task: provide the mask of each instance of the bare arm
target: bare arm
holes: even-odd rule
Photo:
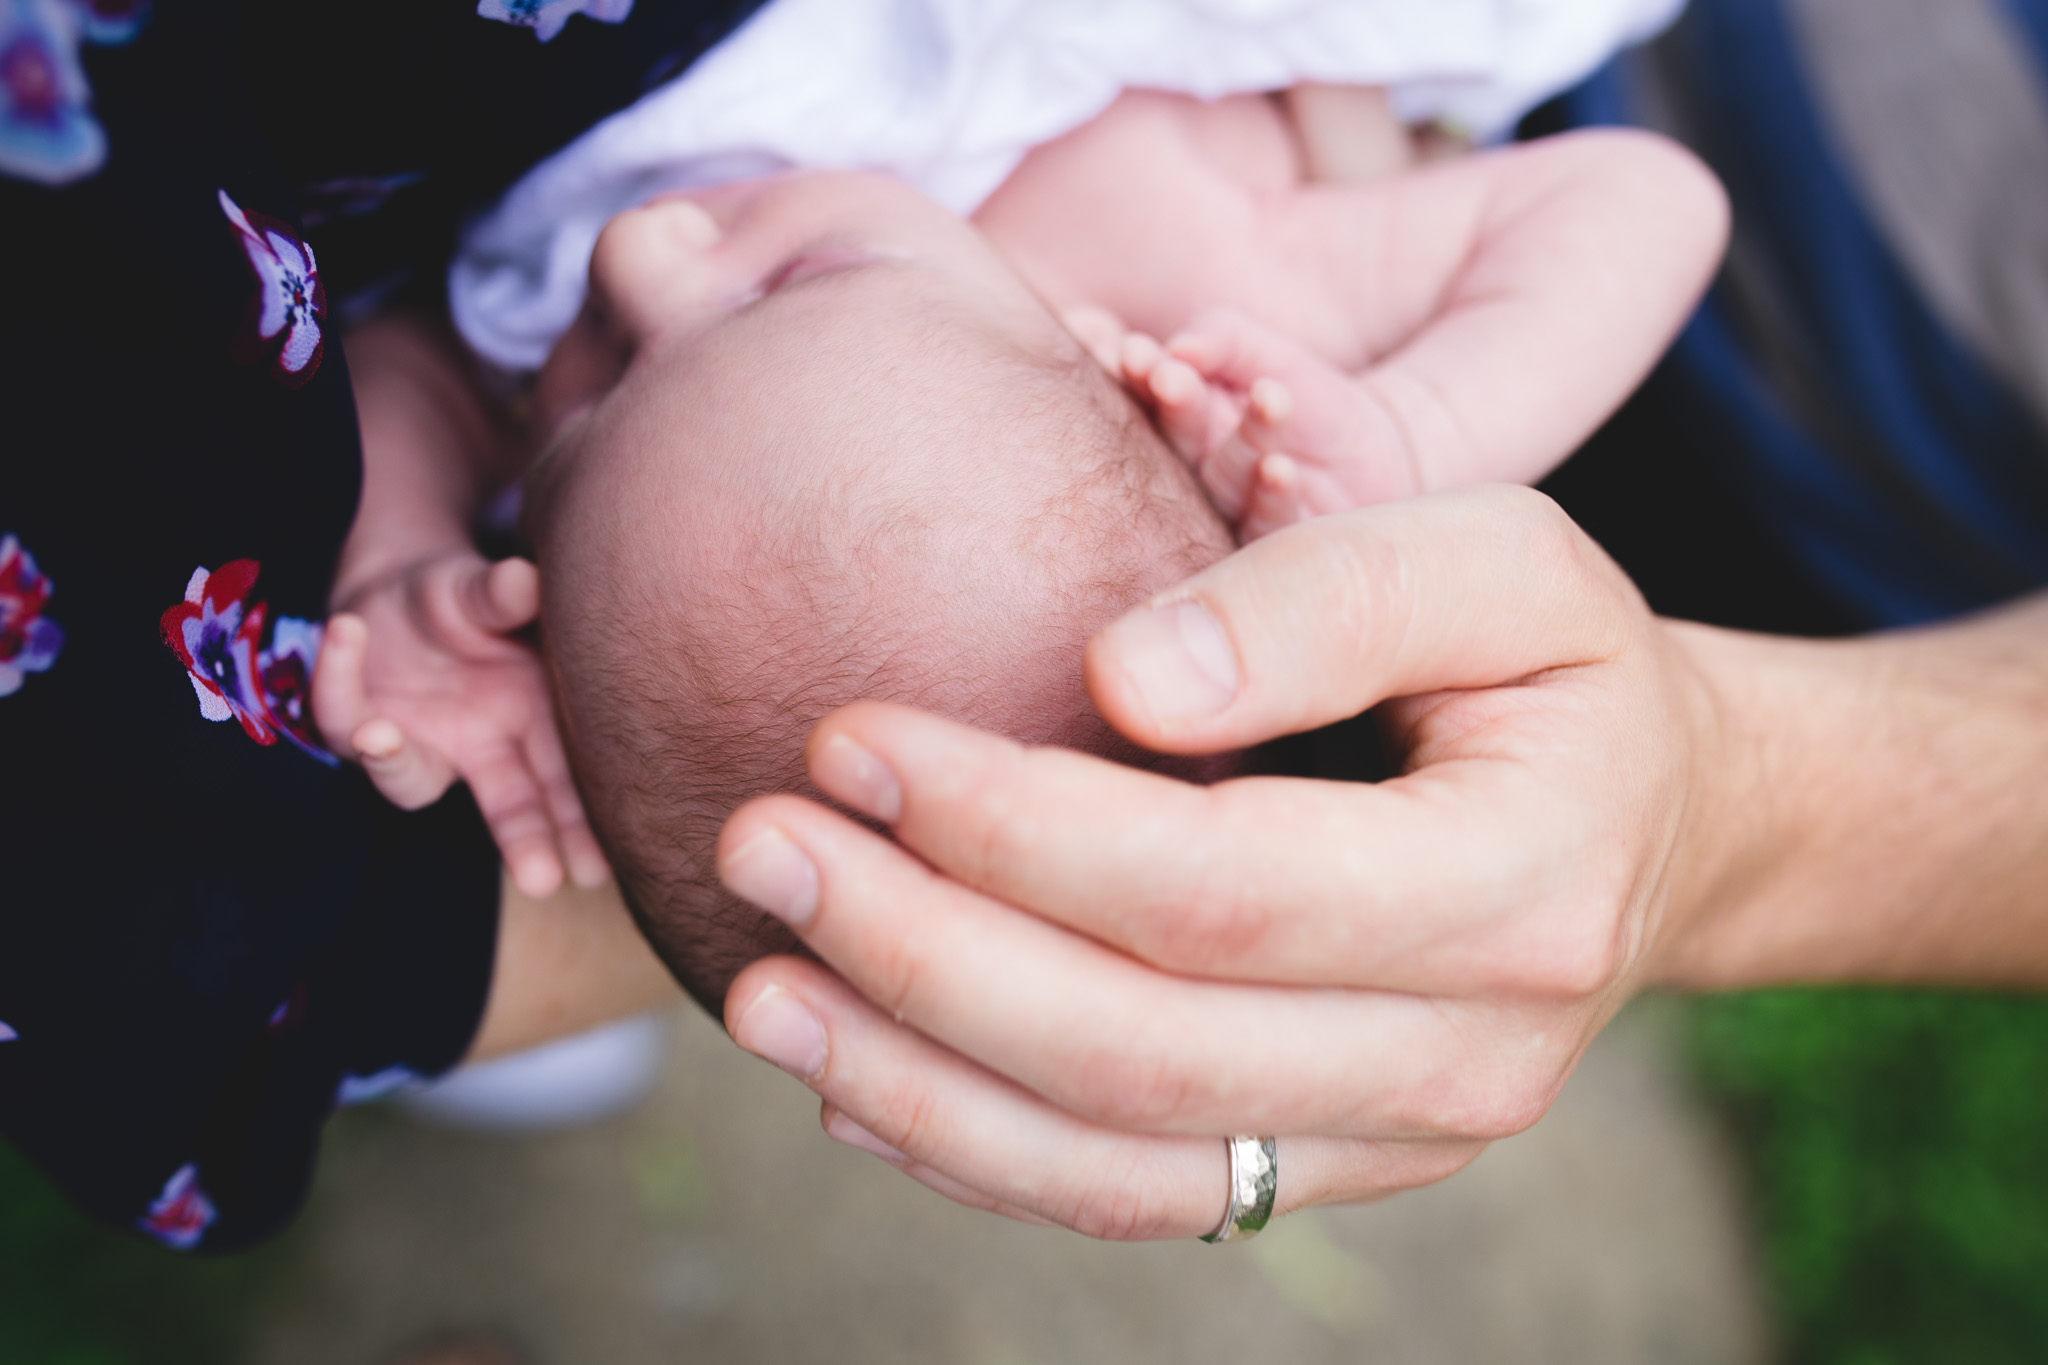
[[[1660,951],[1653,979],[1685,988],[1708,989],[1792,981],[1867,980],[2013,986],[2048,986],[2048,597],[2038,596],[1962,623],[1823,644],[1743,635],[1675,624],[1667,628],[1714,682],[1724,726],[1719,761],[1731,785],[1723,842],[1746,852],[1726,862]]]

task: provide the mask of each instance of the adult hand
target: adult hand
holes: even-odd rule
[[[1090,646],[1088,682],[1102,714],[1140,745],[1175,754],[1220,753],[1379,706],[1406,770],[1378,786],[1256,776],[1200,788],[1065,751],[1030,748],[899,707],[860,703],[822,721],[807,752],[819,788],[892,829],[899,843],[791,795],[750,802],[729,820],[718,849],[729,888],[789,922],[826,965],[779,957],[752,965],[728,993],[726,1022],[738,1042],[799,1076],[824,1098],[826,1128],[963,1202],[1115,1238],[1189,1236],[1215,1228],[1224,1193],[1222,1133],[1282,1134],[1280,1208],[1370,1198],[1440,1178],[1546,1111],[1585,1045],[1649,972],[1676,910],[1701,904],[1728,868],[1742,812],[1699,756],[1716,754],[1722,715],[1684,630],[1657,623],[1621,573],[1548,499],[1500,487],[1419,498],[1301,524],[1259,542],[1112,625]]]

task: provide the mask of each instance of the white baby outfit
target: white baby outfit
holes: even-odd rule
[[[512,372],[536,369],[582,307],[591,248],[612,216],[665,190],[700,187],[797,168],[889,171],[964,216],[996,189],[1030,149],[1089,121],[1127,88],[1153,88],[1205,98],[1285,88],[1305,81],[1388,86],[1402,118],[1440,121],[1486,141],[1500,137],[1529,109],[1582,78],[1618,48],[1651,36],[1674,18],[1685,0],[774,0],[683,74],[597,126],[526,174],[465,236],[449,279],[453,320],[479,354]]]

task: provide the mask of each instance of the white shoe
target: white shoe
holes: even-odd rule
[[[462,1067],[437,1080],[401,1091],[392,1102],[414,1116],[447,1126],[500,1131],[538,1130],[590,1123],[631,1110],[646,1098],[658,1076],[667,1051],[667,1017],[651,1014],[630,1018],[525,1051]]]

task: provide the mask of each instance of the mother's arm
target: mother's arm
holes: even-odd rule
[[[1184,1236],[1213,1228],[1220,1210],[1223,1132],[1282,1133],[1281,1207],[1372,1197],[1439,1178],[1546,1111],[1587,1042],[1631,993],[1649,984],[1722,987],[1794,978],[2048,982],[2048,608],[2035,602],[1948,628],[1834,644],[1764,639],[1655,620],[1619,571],[1540,494],[1497,488],[1432,497],[1313,522],[1258,543],[1114,625],[1090,649],[1090,686],[1104,714],[1140,744],[1177,753],[1221,751],[1325,723],[1382,702],[1406,773],[1377,787],[1254,777],[1200,789],[1061,751],[1034,750],[897,707],[854,706],[820,724],[809,753],[819,787],[892,826],[903,848],[796,797],[769,797],[736,813],[720,845],[732,889],[789,920],[833,970],[785,957],[756,964],[733,985],[726,1016],[737,1040],[798,1074],[824,1098],[827,1127],[963,1201],[1115,1237]]]

